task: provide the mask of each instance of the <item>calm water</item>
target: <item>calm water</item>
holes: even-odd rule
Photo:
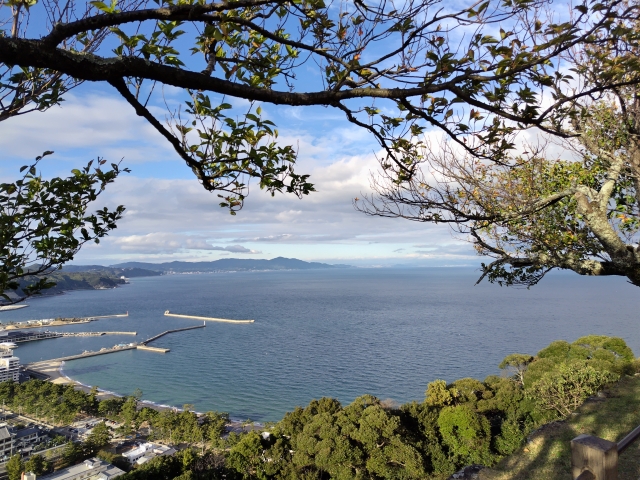
[[[130,316],[57,329],[71,331],[107,330],[138,331],[138,336],[107,336],[92,338],[64,338],[21,344],[16,353],[25,362],[62,356],[149,337],[164,330],[200,323],[190,320],[162,316],[165,310],[187,314],[257,320],[251,325],[208,323],[206,328],[167,335],[152,344],[172,349],[165,355],[133,350],[66,363],[65,374],[83,383],[125,394],[141,387],[147,400],[170,405],[194,404],[199,411],[214,410],[231,412],[232,417],[262,421],[277,420],[288,410],[325,395],[349,402],[365,392],[403,402],[422,399],[427,383],[439,377],[448,381],[467,376],[481,378],[498,372],[496,365],[510,352],[534,353],[554,339],[573,340],[588,333],[622,336],[636,353],[640,354],[640,291],[619,278],[588,278],[556,273],[531,290],[502,288],[487,284],[473,287],[478,272],[468,269],[359,269],[166,276],[134,279],[129,286],[103,291],[77,291],[54,297],[30,300],[30,308],[0,314],[0,321],[113,314],[129,311]]]

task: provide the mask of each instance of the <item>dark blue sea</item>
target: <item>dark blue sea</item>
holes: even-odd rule
[[[207,323],[206,328],[167,335],[151,345],[172,349],[167,355],[133,350],[65,363],[64,374],[83,383],[126,395],[140,387],[146,400],[168,405],[194,404],[198,411],[215,410],[229,412],[233,418],[272,421],[280,419],[284,413],[315,398],[331,396],[346,404],[364,392],[401,402],[423,399],[427,384],[435,379],[480,378],[499,373],[497,366],[507,353],[534,353],[555,339],[573,340],[588,333],[622,336],[636,353],[640,355],[640,290],[619,278],[590,278],[569,274],[552,274],[531,290],[500,287],[486,283],[474,287],[479,271],[463,268],[355,269],[183,275],[131,279],[131,283],[113,290],[80,291],[30,300],[28,309],[0,313],[0,321],[129,313],[129,317],[108,319],[70,327],[55,327],[59,331],[138,331],[137,337],[111,335],[91,338],[62,338],[21,344],[16,351],[22,362],[59,357],[150,337],[164,330],[201,323],[196,321],[162,316],[166,309],[182,314],[256,320],[253,324]]]

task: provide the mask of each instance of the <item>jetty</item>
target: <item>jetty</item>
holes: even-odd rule
[[[115,335],[137,335],[137,331],[98,331],[96,332],[63,332],[60,334],[64,337],[80,337],[92,336]]]
[[[51,362],[66,361],[85,358],[95,356],[118,352],[122,351],[135,349],[138,346],[135,344],[129,344],[120,346],[119,345],[109,348],[103,348],[98,351],[86,351],[80,354],[68,356],[64,357],[33,362],[26,364],[27,369],[28,368],[36,366],[40,364]]]
[[[26,304],[20,304],[18,305],[4,305],[0,306],[0,311],[8,311],[15,310],[27,307],[29,306]]]
[[[157,347],[153,347],[146,345],[149,343],[168,334],[183,331],[207,327],[203,321],[203,325],[199,325],[168,330],[154,336],[148,339],[138,343],[121,344],[110,348],[103,348],[98,351],[86,351],[80,354],[58,358],[39,361],[26,364],[27,368],[36,367],[40,364],[73,360],[123,351],[128,350],[136,349],[160,353],[167,353],[171,349]],[[64,334],[53,332],[57,336],[82,336],[87,335],[92,336],[96,334],[104,335],[105,334],[129,334],[134,335],[138,332],[68,332]]]
[[[254,323],[254,320],[241,320],[227,319],[211,317],[207,317],[187,315],[171,313],[168,309],[164,313],[165,316],[169,316],[174,317],[200,320],[207,321],[219,322],[230,323]]]
[[[129,316],[128,311],[124,314],[102,315],[103,316],[94,316],[84,317],[88,320],[94,320],[108,318],[112,318],[127,317]]]
[[[138,344],[138,348],[143,350],[147,350],[165,353],[171,351],[168,349],[163,349],[155,347],[149,347],[147,344],[158,339],[170,333],[172,333],[201,328],[203,328],[207,325],[204,323],[201,325],[168,330],[154,336]]]

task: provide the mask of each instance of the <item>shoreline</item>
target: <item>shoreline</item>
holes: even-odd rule
[[[73,325],[90,323],[95,320],[84,319],[78,321],[72,322],[54,321],[50,323],[42,325],[35,324],[29,325],[24,325],[9,324],[5,325],[0,323],[0,328],[3,328],[5,330],[20,330],[44,328],[53,327],[57,327]]]
[[[72,385],[77,389],[81,390],[86,393],[89,393],[93,387],[72,379],[64,374],[64,361],[42,361],[35,367],[29,367],[30,370],[46,375],[51,383],[63,385]],[[261,422],[252,422],[251,426],[247,427],[243,426],[244,421],[239,419],[234,419],[230,417],[227,426],[229,431],[243,431],[248,429],[246,428],[258,429],[264,426]],[[160,412],[169,410],[180,412],[184,410],[182,408],[169,405],[159,404],[153,401],[141,399],[138,403],[145,407],[151,408]],[[97,387],[98,393],[97,397],[100,401],[112,398],[122,398],[125,396],[112,391],[101,389]],[[198,415],[203,415],[203,412],[193,411]]]

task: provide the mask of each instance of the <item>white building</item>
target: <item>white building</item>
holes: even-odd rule
[[[136,448],[125,453],[122,454],[128,460],[131,465],[137,464],[140,465],[158,456],[170,456],[177,452],[174,448],[163,445],[148,442],[140,445]]]
[[[97,458],[91,458],[81,463],[38,478],[38,480],[110,480],[124,474],[125,472],[114,466]]]
[[[8,343],[5,345],[0,344],[0,382],[11,380],[15,382],[19,382],[20,367],[19,358],[13,355],[12,346],[11,348]]]

